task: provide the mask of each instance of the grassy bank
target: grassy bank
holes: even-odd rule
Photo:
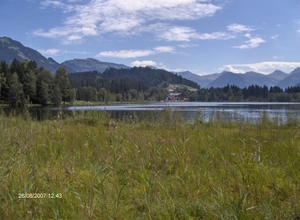
[[[65,118],[60,116],[55,120],[41,122],[32,120],[27,116],[0,116],[0,219],[214,219],[300,219],[300,123],[292,121],[283,125],[272,122],[264,116],[259,124],[251,124],[243,121],[235,122],[214,121],[208,122],[197,121],[192,124],[181,123],[179,117],[172,117],[170,112],[162,112],[161,119],[155,122],[133,120],[129,119],[121,122],[111,120],[100,112],[91,112],[87,114],[77,113],[72,117]],[[43,198],[18,198],[39,196]]]

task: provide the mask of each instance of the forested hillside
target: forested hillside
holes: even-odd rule
[[[158,101],[163,100],[168,96],[168,92],[166,89],[169,84],[180,84],[199,89],[199,84],[167,71],[159,69],[154,69],[147,67],[135,67],[130,69],[118,69],[112,68],[108,69],[102,73],[96,72],[86,72],[74,73],[69,75],[71,86],[77,89],[77,98],[89,101],[132,101]]]

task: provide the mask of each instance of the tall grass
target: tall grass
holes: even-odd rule
[[[75,112],[72,117],[61,115],[54,120],[36,121],[27,116],[0,115],[0,219],[300,219],[300,123],[292,119],[284,124],[263,115],[258,123],[252,124],[245,121],[212,120],[205,122],[200,117],[192,124],[184,123],[176,112],[166,111],[156,113],[146,120],[130,119],[119,121],[111,119],[104,113],[92,112],[86,113]],[[34,199],[18,199],[19,193],[46,193],[46,198]],[[51,193],[62,195],[62,198],[48,198]]]

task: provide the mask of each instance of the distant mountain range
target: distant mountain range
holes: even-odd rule
[[[79,59],[67,60],[60,64],[51,58],[46,58],[37,51],[31,48],[23,46],[20,42],[14,40],[8,37],[0,37],[0,60],[5,60],[8,64],[12,62],[14,58],[20,61],[26,60],[34,60],[40,68],[42,66],[47,69],[54,73],[60,66],[64,66],[67,70],[68,73],[80,72],[89,71],[97,71],[102,72],[108,68],[112,67],[115,68],[130,68],[122,64],[118,64],[105,62],[90,58],[84,59]]]
[[[122,64],[118,64],[100,61],[92,58],[67,60],[60,64],[51,58],[46,58],[37,51],[31,48],[23,46],[20,42],[14,40],[8,37],[0,37],[0,61],[3,60],[8,63],[12,62],[14,58],[20,61],[25,60],[34,60],[38,66],[42,66],[54,73],[60,66],[64,66],[67,70],[68,73],[95,71],[102,72],[111,67],[119,69],[128,67]],[[292,86],[300,85],[300,67],[298,67],[289,74],[282,72],[279,69],[268,75],[255,72],[248,72],[244,74],[237,74],[225,71],[221,73],[217,73],[201,76],[188,71],[182,72],[177,72],[176,74],[180,75],[184,78],[188,79],[197,83],[202,87],[222,87],[233,84],[241,88],[247,87],[251,85],[268,86],[278,86],[282,88],[286,88]]]
[[[279,70],[277,70],[272,73],[267,75],[255,72],[247,72],[243,74],[238,74],[231,72],[225,71],[221,73],[218,73],[207,75],[202,76],[194,74],[188,71],[176,73],[180,75],[185,78],[193,81],[197,83],[202,87],[206,88],[215,87],[223,87],[229,85],[235,85],[241,88],[247,87],[251,85],[265,86],[269,87],[274,86],[278,86],[284,89],[288,87],[300,85],[300,67],[298,67],[289,74],[283,72]]]

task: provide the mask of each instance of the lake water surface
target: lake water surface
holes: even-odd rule
[[[163,110],[167,109],[171,112],[175,112],[181,114],[186,122],[192,122],[197,118],[205,121],[218,119],[227,120],[241,120],[241,119],[253,122],[257,121],[261,118],[262,114],[266,114],[271,119],[279,119],[283,122],[290,120],[298,120],[300,117],[300,103],[254,102],[159,102],[155,103],[127,104],[100,105],[96,106],[74,106],[55,108],[31,108],[30,111],[33,117],[43,120],[44,119],[49,119],[55,117],[60,111],[64,114],[72,114],[78,111],[82,112],[95,111],[106,112],[113,118],[120,119],[136,117],[141,118],[151,115],[159,114]]]

